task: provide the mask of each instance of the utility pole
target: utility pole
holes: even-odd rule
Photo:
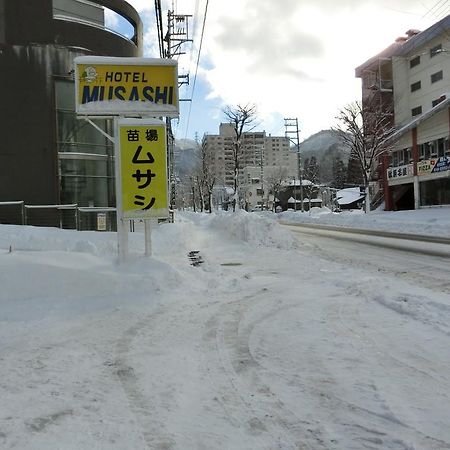
[[[172,10],[168,11],[167,26],[167,32],[163,40],[165,43],[165,49],[163,49],[163,57],[170,59],[185,54],[181,50],[182,45],[188,42],[192,42],[189,36],[189,19],[193,16],[176,14],[174,10],[174,3],[172,0]],[[176,188],[176,184],[174,168],[174,138],[171,123],[171,118],[166,118],[167,130],[167,139],[168,149],[167,162],[169,173],[170,187],[169,185],[170,199],[170,208],[172,211],[175,205]],[[189,74],[184,75],[179,75],[178,87],[184,84],[189,84]]]
[[[297,167],[298,177],[300,184],[301,207],[301,211],[304,212],[303,197],[303,185],[301,163],[301,158],[299,140],[299,135],[298,118],[285,118],[285,136],[296,146],[297,158]],[[295,199],[295,209],[296,207],[296,197]],[[290,136],[293,135],[293,137]],[[295,185],[295,179],[294,182]]]

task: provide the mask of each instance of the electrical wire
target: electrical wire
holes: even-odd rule
[[[209,2],[209,0],[206,0],[205,11],[203,21],[201,34],[197,59],[196,63],[196,67],[194,77],[192,90],[191,97],[191,101],[189,107],[188,116],[186,125],[185,138],[186,139],[189,127],[191,111],[192,109],[192,103],[194,96],[195,89],[198,70],[202,47],[203,41],[206,22]]]
[[[442,15],[448,7],[448,0],[446,2],[442,4],[439,8],[435,10],[436,17],[439,19],[440,18],[442,18]]]
[[[435,15],[433,14],[436,12],[432,11],[439,7],[443,2],[444,6],[446,2],[447,3],[448,0],[438,0],[432,7],[428,9],[428,11],[421,17],[424,18],[429,15]],[[422,5],[425,7],[425,6],[423,3]]]
[[[164,49],[163,28],[162,19],[161,4],[161,0],[155,0],[155,10],[156,20],[158,35],[158,41],[160,56],[162,59],[164,56]]]

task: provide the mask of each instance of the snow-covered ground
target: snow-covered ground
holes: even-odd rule
[[[345,210],[339,213],[333,213],[327,208],[312,208],[311,212],[289,211],[278,214],[281,220],[297,223],[317,223],[336,226],[388,231],[445,237],[450,237],[450,206],[445,207],[427,208],[413,210],[389,212],[379,210],[366,214],[361,210]]]
[[[131,258],[124,266],[117,265],[116,234],[0,225],[0,449],[195,449],[318,449],[349,450],[370,449],[433,450],[450,449],[450,296],[449,283],[433,284],[427,261],[443,269],[448,259],[416,260],[424,280],[404,272],[403,276],[353,262],[349,250],[343,260],[326,258],[324,248],[295,236],[278,224],[276,214],[238,212],[208,214],[178,213],[174,224],[161,225],[153,231],[153,257],[143,257],[144,236],[139,232],[130,234]],[[338,214],[297,214],[293,220],[342,221],[362,228],[376,226],[403,231],[413,229],[450,236],[449,210],[438,209],[422,214]],[[186,254],[199,249],[205,262],[197,267],[190,265]],[[291,220],[294,213],[283,213],[282,218]]]

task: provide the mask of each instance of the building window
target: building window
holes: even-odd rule
[[[77,119],[75,112],[75,90],[73,82],[65,79],[55,79],[56,118],[57,126],[57,145],[59,157],[59,168],[61,195],[60,202],[65,203],[75,203],[81,206],[114,206],[115,202],[114,169],[114,149],[112,143],[89,123]],[[113,132],[112,120],[98,119],[93,122],[111,136]]]
[[[411,113],[413,117],[418,115],[422,114],[422,106],[420,106],[413,108],[411,111]]]
[[[437,143],[436,141],[433,141],[428,143],[430,152],[430,155],[432,158],[437,156],[438,152]]]
[[[439,44],[434,47],[430,49],[430,57],[434,57],[434,56],[442,51],[442,44]]]
[[[437,140],[437,156],[440,157],[441,157],[445,155],[445,139],[443,138],[441,138]]]
[[[418,56],[414,57],[414,58],[410,60],[410,68],[412,68],[420,64],[420,56]]]
[[[394,167],[398,166],[398,154],[396,151],[392,153],[391,158],[392,166]]]
[[[435,73],[431,75],[431,83],[434,83],[442,79],[443,79],[443,72],[442,70],[440,71]]]
[[[421,81],[418,81],[412,84],[411,85],[411,92],[414,92],[420,89],[421,89]]]

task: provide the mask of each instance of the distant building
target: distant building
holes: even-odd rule
[[[285,179],[292,179],[298,174],[297,153],[290,151],[290,142],[287,137],[267,135],[265,131],[243,132],[243,147],[239,178],[239,183],[244,204],[247,209],[254,209],[257,205],[267,207],[273,203],[273,194],[269,193],[269,179],[279,172],[285,173]],[[235,140],[232,124],[222,123],[219,128],[219,135],[205,135],[202,144],[211,156],[212,164],[217,177],[217,186],[234,187],[234,178],[233,147]]]
[[[113,146],[105,137],[86,122],[76,118],[73,73],[73,58],[83,55],[116,56],[142,56],[142,23],[137,12],[125,0],[0,0],[0,135],[0,202],[19,200],[31,205],[53,205],[68,203],[84,206],[115,206]],[[105,25],[105,7],[116,14],[130,26],[131,33],[129,38],[107,29]],[[111,132],[111,121],[97,119],[96,124],[106,131]]]
[[[399,38],[392,45],[357,68],[356,74],[362,81],[362,97],[363,105],[375,101],[388,111],[393,111],[391,124],[396,130],[390,142],[390,150],[383,158],[380,168],[379,187],[384,195],[386,210],[419,208],[423,206],[450,204],[450,150],[449,146],[450,118],[450,14],[423,32],[408,29],[406,36]]]

